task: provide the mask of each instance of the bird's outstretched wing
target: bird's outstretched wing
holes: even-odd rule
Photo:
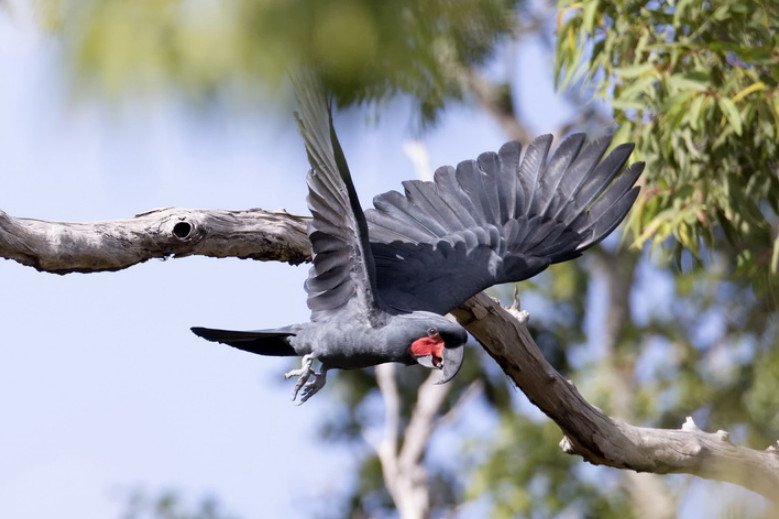
[[[370,249],[366,222],[352,182],[346,161],[334,130],[330,105],[320,85],[309,76],[294,78],[299,110],[296,115],[300,132],[304,139],[309,161],[312,168],[307,177],[309,191],[307,202],[313,217],[307,232],[313,249],[313,264],[305,284],[308,295],[307,303],[312,313],[311,321],[322,321],[328,319],[348,304],[355,305],[356,317],[372,318],[377,312],[375,276],[373,258]]]
[[[634,145],[619,145],[601,161],[611,139],[606,137],[584,146],[584,135],[576,134],[563,141],[551,158],[547,160],[552,137],[548,135],[537,138],[528,148],[520,161],[521,146],[515,142],[507,143],[497,153],[484,153],[475,160],[462,162],[455,169],[450,166],[438,168],[432,182],[404,181],[405,195],[392,191],[376,196],[373,208],[365,213],[371,232],[371,243],[376,269],[377,288],[384,304],[398,311],[427,310],[444,314],[480,291],[495,284],[523,280],[535,275],[551,264],[577,257],[586,249],[602,240],[622,221],[637,196],[639,188],[633,186],[645,165],[637,163],[622,171]]]

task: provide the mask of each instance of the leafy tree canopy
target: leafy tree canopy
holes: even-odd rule
[[[779,178],[777,171],[779,132],[779,2],[761,0],[701,2],[683,0],[674,2],[567,0],[561,3],[557,44],[557,74],[561,86],[583,79],[613,107],[613,117],[618,128],[616,140],[636,141],[640,158],[648,162],[645,175],[647,189],[632,216],[631,227],[640,241],[674,239],[678,257],[684,247],[697,255],[713,247],[730,248],[740,270],[757,282],[756,286],[776,289],[779,270]]]

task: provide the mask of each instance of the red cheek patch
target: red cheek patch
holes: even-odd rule
[[[439,366],[443,363],[444,342],[438,333],[432,336],[433,337],[426,336],[413,341],[410,347],[410,352],[416,357],[431,355],[435,366]]]

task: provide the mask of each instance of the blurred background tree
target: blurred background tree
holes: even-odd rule
[[[178,491],[170,489],[161,491],[154,495],[150,495],[140,488],[127,493],[125,510],[120,519],[237,519],[237,516],[225,512],[217,499],[210,497],[205,497],[196,504],[188,503]]]
[[[260,87],[278,87],[291,69],[317,67],[323,80],[341,104],[380,99],[397,93],[410,94],[417,102],[422,120],[431,120],[447,101],[463,97],[463,86],[458,70],[483,64],[491,55],[500,39],[512,33],[516,0],[412,1],[387,2],[355,0],[316,2],[298,0],[285,2],[245,0],[229,3],[169,0],[144,0],[136,3],[117,0],[59,1],[44,2],[46,22],[62,35],[72,57],[74,77],[87,80],[96,89],[116,96],[140,90],[149,93],[172,87],[199,101],[212,102],[217,99],[254,100]]]
[[[779,323],[775,298],[779,260],[779,189],[776,142],[779,137],[779,5],[770,1],[669,2],[566,0],[557,5],[542,2],[454,0],[384,2],[371,0],[214,2],[189,0],[63,0],[41,2],[40,18],[62,41],[79,95],[105,94],[115,100],[169,91],[206,107],[290,101],[282,87],[288,70],[315,65],[342,105],[403,95],[416,101],[419,127],[432,122],[448,103],[465,102],[493,116],[510,137],[526,142],[533,131],[522,111],[542,107],[523,107],[515,89],[517,49],[531,42],[547,53],[549,77],[555,77],[572,113],[569,122],[550,130],[560,135],[579,129],[595,135],[616,127],[615,141],[636,141],[636,159],[647,161],[644,188],[619,243],[615,238],[578,261],[558,266],[520,286],[523,305],[530,308],[534,336],[554,366],[576,382],[586,397],[615,417],[646,426],[677,427],[691,414],[702,428],[729,429],[735,441],[761,449],[779,438]],[[363,462],[351,493],[323,508],[335,516],[392,517],[404,498],[391,471],[416,423],[425,422],[426,447],[412,456],[413,480],[421,498],[418,516],[475,515],[501,517],[694,517],[704,501],[700,492],[720,492],[721,485],[683,476],[661,477],[589,466],[560,452],[560,430],[506,383],[504,375],[479,348],[471,348],[464,373],[434,396],[419,371],[378,370],[379,382],[371,371],[344,373],[326,395],[339,401],[339,410],[321,430],[323,440],[349,443]],[[732,508],[719,511],[723,517],[760,516],[762,502],[747,492],[733,491]],[[496,289],[508,304],[511,290]]]

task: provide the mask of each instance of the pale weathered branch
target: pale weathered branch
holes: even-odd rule
[[[761,451],[733,445],[725,432],[705,433],[690,422],[679,431],[637,427],[605,415],[587,402],[570,382],[562,377],[545,359],[523,323],[483,293],[479,294],[454,311],[455,316],[485,348],[530,400],[558,424],[566,436],[560,444],[565,452],[578,454],[591,463],[638,471],[658,473],[687,473],[742,485],[776,502],[779,485],[779,451],[774,447]],[[88,224],[66,224],[12,218],[0,212],[0,256],[46,271],[58,273],[118,270],[155,257],[194,255],[198,254],[219,257],[231,256],[299,263],[308,260],[310,252],[304,231],[307,219],[282,212],[270,213],[260,210],[230,212],[165,209],[142,214],[131,220]],[[400,448],[399,458],[412,459],[419,455],[419,442],[415,440]],[[439,394],[419,410],[420,416],[428,416],[440,407]],[[420,426],[419,438],[429,437],[429,428]]]
[[[775,502],[778,498],[776,491],[779,486],[779,454],[774,450],[760,451],[733,445],[724,431],[708,433],[687,426],[677,430],[637,427],[607,416],[584,399],[571,382],[562,377],[544,358],[525,326],[485,294],[478,294],[453,313],[535,405],[556,422],[566,436],[561,443],[562,450],[570,454],[578,454],[591,463],[658,474],[687,473],[710,479],[732,482],[759,493]]]
[[[442,405],[451,389],[451,385],[436,385],[435,381],[440,377],[440,373],[432,372],[419,388],[415,405],[411,412],[409,422],[404,431],[402,444],[398,448],[398,440],[401,409],[400,397],[395,377],[395,364],[385,364],[377,367],[376,372],[377,382],[385,403],[385,435],[376,449],[382,469],[383,477],[388,490],[403,519],[421,519],[429,516],[431,512],[431,499],[428,473],[423,462],[424,454],[430,437],[440,423],[438,419]]]
[[[308,260],[308,240],[306,234],[306,218],[292,215],[285,212],[271,212],[260,209],[236,211],[201,210],[168,208],[150,211],[126,220],[88,223],[64,223],[12,217],[0,210],[0,256],[43,271],[60,274],[120,270],[153,258],[177,257],[199,255],[222,258],[231,257],[290,262],[296,264]]]
[[[376,451],[381,465],[384,483],[390,496],[404,519],[411,513],[416,513],[423,517],[429,509],[428,485],[423,484],[416,487],[408,484],[408,474],[401,470],[398,461],[398,437],[400,432],[401,400],[395,376],[396,365],[392,364],[383,364],[376,367],[376,378],[379,389],[382,394],[385,410],[384,436],[376,447]]]

